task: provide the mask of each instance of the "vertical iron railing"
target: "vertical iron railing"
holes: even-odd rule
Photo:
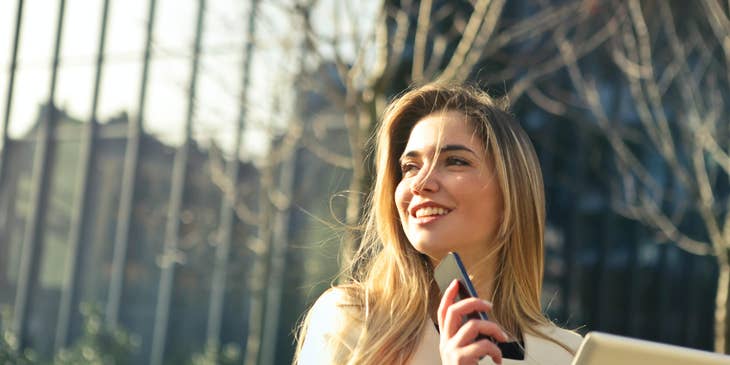
[[[259,200],[256,242],[251,245],[261,249],[254,249],[254,258],[248,272],[247,282],[248,294],[248,313],[247,322],[248,328],[246,340],[243,345],[244,365],[256,365],[259,358],[263,322],[265,281],[267,269],[267,253],[271,232],[270,225],[272,211],[269,196],[272,182],[273,183],[270,163],[266,161],[267,166],[260,169],[259,184]],[[248,21],[248,25],[246,37],[246,50],[244,62],[244,90],[248,90],[250,82],[250,73],[255,40],[256,22],[259,0],[252,0]],[[245,116],[248,100],[241,100],[241,113]]]
[[[18,0],[15,22],[13,43],[9,69],[9,79],[6,98],[6,106],[2,123],[2,130],[0,150],[0,187],[2,187],[5,174],[6,165],[9,160],[8,151],[8,130],[11,113],[12,102],[17,65],[17,56],[20,36],[20,32],[22,21],[22,16],[24,1]]]
[[[138,104],[137,117],[129,121],[128,128],[127,142],[122,177],[118,216],[114,239],[114,247],[110,281],[106,311],[106,323],[112,329],[117,327],[124,282],[124,269],[126,264],[129,235],[129,231],[134,200],[134,196],[137,168],[139,161],[139,152],[145,108],[152,40],[153,36],[156,4],[156,0],[149,0],[149,6],[143,66]]]
[[[278,187],[280,191],[287,199],[287,204],[283,206],[278,206],[275,214],[274,227],[272,237],[268,286],[266,301],[266,307],[261,345],[260,364],[265,365],[273,365],[275,360],[279,322],[281,298],[285,281],[284,276],[289,237],[289,220],[291,212],[291,200],[293,196],[294,180],[294,175],[297,164],[297,142],[290,149],[290,151],[286,151],[280,169]]]
[[[42,249],[43,217],[47,207],[49,180],[52,175],[52,164],[51,155],[54,149],[55,129],[57,113],[55,103],[55,96],[60,54],[65,7],[65,0],[60,0],[58,11],[55,45],[51,69],[52,69],[49,89],[48,104],[46,116],[42,120],[36,135],[36,142],[34,154],[31,186],[30,207],[26,223],[18,277],[17,291],[15,301],[15,313],[13,327],[13,331],[17,337],[19,350],[24,348],[26,343],[26,327],[28,320],[28,314],[32,306],[31,295],[36,284],[38,269]]]
[[[184,200],[185,186],[190,147],[191,143],[192,125],[196,102],[196,92],[203,27],[203,21],[205,14],[205,0],[198,0],[198,7],[196,31],[193,54],[186,115],[184,141],[176,151],[173,166],[170,197],[165,234],[165,239],[160,261],[160,265],[162,270],[156,307],[150,361],[150,365],[161,365],[163,360],[168,330],[168,323],[178,250],[180,214]]]
[[[68,239],[69,243],[65,267],[65,274],[62,287],[54,349],[57,351],[68,345],[69,325],[75,300],[79,269],[78,265],[83,237],[83,233],[87,224],[87,214],[89,198],[89,189],[92,165],[94,161],[94,156],[93,152],[97,141],[97,110],[104,59],[105,39],[107,30],[108,12],[110,0],[104,0],[101,17],[101,22],[92,99],[91,109],[88,123],[84,126],[80,149],[80,157],[78,163],[78,174],[74,196],[74,205],[71,214],[70,229]]]
[[[15,79],[17,67],[17,56],[20,37],[20,31],[22,22],[23,0],[18,0],[16,11],[15,23],[11,55],[8,72],[9,78],[7,89],[5,109],[0,132],[0,192],[4,186],[3,181],[5,178],[7,166],[10,160],[8,144],[8,128],[10,124],[10,120]],[[4,328],[5,325],[0,317],[0,329]],[[0,204],[0,212],[2,212],[2,207]],[[7,199],[13,199],[9,195]],[[7,206],[11,206],[9,202]]]
[[[639,299],[641,291],[640,282],[639,278],[641,273],[640,258],[640,253],[642,241],[641,236],[642,234],[637,225],[632,225],[631,230],[633,239],[630,243],[631,247],[631,253],[629,257],[630,277],[631,279],[627,285],[629,289],[627,297],[628,305],[628,310],[626,313],[627,333],[636,336],[640,331],[640,323],[638,314],[640,313],[640,303]],[[693,298],[690,294],[689,299]],[[693,291],[690,288],[690,293]]]
[[[273,156],[269,155],[269,157],[260,171],[259,196],[259,205],[256,243],[252,244],[254,257],[248,272],[247,282],[248,296],[248,328],[245,346],[242,350],[245,354],[244,365],[257,365],[259,361],[264,322],[263,318],[265,311],[265,295],[268,266],[269,243],[271,242],[272,231],[271,227],[273,221],[272,217],[273,211],[270,197],[274,183],[273,174]]]
[[[672,318],[672,321],[679,321],[680,319],[670,315],[672,307],[676,305],[682,305],[671,299],[670,293],[673,290],[672,287],[676,287],[676,283],[671,283],[671,256],[674,250],[677,250],[676,246],[668,245],[662,245],[658,247],[659,255],[659,264],[657,278],[658,296],[655,311],[657,327],[656,339],[663,342],[671,342],[673,334],[671,330],[671,326],[665,318]]]
[[[233,154],[226,167],[226,175],[229,183],[222,193],[220,220],[217,236],[215,260],[211,289],[211,296],[207,321],[206,346],[215,351],[219,351],[223,309],[225,298],[226,281],[231,241],[234,228],[235,207],[238,203],[237,196],[238,178],[240,162],[239,157],[244,129],[247,117],[247,93],[250,81],[250,75],[253,46],[253,37],[255,33],[254,17],[258,0],[253,0],[250,5],[246,38],[246,44],[244,48],[238,119],[235,131]]]
[[[582,215],[579,209],[572,209],[562,222],[569,227],[563,241],[562,253],[564,266],[562,273],[561,287],[562,299],[561,318],[569,318],[574,309],[572,300],[577,284],[576,276],[572,274],[575,267],[575,251],[581,247],[576,243],[580,242],[583,232],[583,228]],[[586,145],[588,136],[582,129],[574,131],[577,135],[575,137],[576,149],[575,158],[570,165],[571,169],[571,175],[576,177],[573,186],[575,196],[582,196],[586,190],[583,183],[586,175],[585,166]],[[558,127],[563,124],[557,123]],[[551,123],[554,127],[557,124]]]
[[[274,364],[276,360],[277,338],[280,320],[282,296],[286,282],[284,277],[285,273],[287,253],[289,249],[291,208],[294,196],[295,180],[297,176],[297,168],[300,162],[301,150],[299,140],[300,136],[293,136],[294,143],[288,146],[289,150],[282,150],[282,161],[279,170],[279,177],[278,188],[286,199],[286,205],[277,207],[273,227],[271,247],[269,279],[266,302],[266,310],[263,321],[266,325],[263,329],[261,345],[260,365]],[[298,52],[299,68],[295,86],[300,87],[305,68],[305,57],[306,47],[302,43]],[[289,133],[294,134],[291,130],[297,130],[301,136],[302,124],[294,126],[290,124]],[[278,111],[278,103],[274,104]]]

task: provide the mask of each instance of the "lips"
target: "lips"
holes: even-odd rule
[[[420,204],[416,205],[410,209],[410,216],[417,218],[434,217],[441,216],[448,214],[452,209],[447,208],[438,204],[431,202],[425,202]]]
[[[418,209],[415,213],[415,217],[418,218],[429,216],[439,216],[444,215],[448,213],[448,210],[443,208],[435,207],[425,207]]]

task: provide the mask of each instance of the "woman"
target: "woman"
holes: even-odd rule
[[[540,299],[543,270],[544,194],[539,163],[528,137],[502,104],[475,88],[432,84],[409,91],[390,104],[379,127],[376,151],[376,181],[370,200],[361,248],[353,262],[349,282],[329,290],[319,298],[303,322],[295,362],[302,364],[508,364],[569,364],[581,340],[579,335],[556,327],[542,314]],[[460,255],[481,298],[491,302],[473,298],[454,303],[457,288],[454,282],[442,296],[433,279],[433,268],[452,250]],[[461,317],[475,311],[487,312],[491,320],[470,320],[462,325]],[[523,360],[502,359],[503,352],[517,347],[520,351],[512,357]],[[479,334],[491,336],[495,341],[476,339]]]

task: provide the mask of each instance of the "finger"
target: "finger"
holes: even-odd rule
[[[501,351],[498,346],[490,341],[485,339],[485,340],[476,341],[470,344],[460,348],[460,353],[463,357],[470,358],[479,359],[485,356],[489,356],[495,364],[502,364],[502,355]]]
[[[455,311],[463,315],[468,315],[475,312],[488,312],[492,310],[493,306],[491,302],[477,298],[471,297],[461,300],[457,301],[451,305],[450,310]]]
[[[499,342],[504,342],[508,341],[508,336],[499,325],[492,321],[476,320],[468,320],[457,332],[453,337],[453,340],[457,341],[457,346],[464,346],[474,342],[478,335],[482,334],[483,335],[489,336]]]
[[[478,298],[467,298],[451,305],[446,309],[446,313],[443,323],[442,330],[449,338],[453,336],[462,325],[462,317],[472,313],[481,311],[486,312],[491,310],[492,308],[491,304]]]
[[[448,307],[452,305],[458,293],[458,282],[455,278],[443,293],[437,313],[439,328],[442,328],[441,333],[444,333],[443,329],[445,328],[444,323],[445,318]]]

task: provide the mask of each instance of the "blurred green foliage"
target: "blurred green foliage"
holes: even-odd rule
[[[77,365],[81,364],[96,365],[114,365],[131,364],[133,354],[140,348],[140,341],[138,337],[129,333],[123,329],[118,328],[113,330],[104,325],[99,304],[82,304],[80,309],[84,320],[82,335],[69,347],[58,352],[51,361],[42,360],[32,351],[28,350],[17,352],[17,340],[11,331],[3,329],[0,341],[0,364],[31,365]],[[4,318],[10,317],[3,314]],[[3,323],[7,323],[4,319]]]
[[[0,324],[0,364],[27,365],[116,365],[131,364],[133,355],[140,349],[140,341],[139,337],[119,328],[112,330],[104,324],[99,304],[81,304],[81,312],[84,319],[84,325],[82,335],[69,347],[58,352],[50,362],[41,360],[35,352],[29,349],[17,352],[18,342],[12,331],[4,329],[1,325],[9,322],[10,314],[7,310],[2,310],[2,320]],[[240,364],[242,360],[242,351],[238,344],[230,343],[223,346],[210,345],[201,353],[193,354],[189,365],[227,365]]]
[[[87,364],[92,365],[118,365],[131,363],[131,357],[140,346],[140,341],[138,337],[129,333],[122,328],[110,329],[104,324],[99,305],[81,304],[81,312],[85,322],[82,335],[72,346],[57,353],[54,358],[53,365]]]
[[[17,339],[9,330],[2,330],[2,336],[0,336],[0,364],[29,365],[38,364],[35,353],[31,350],[27,350],[20,352],[17,351]]]
[[[190,365],[227,365],[240,364],[242,359],[240,346],[236,344],[230,343],[218,348],[218,346],[212,345],[206,346],[205,352],[193,354]]]

